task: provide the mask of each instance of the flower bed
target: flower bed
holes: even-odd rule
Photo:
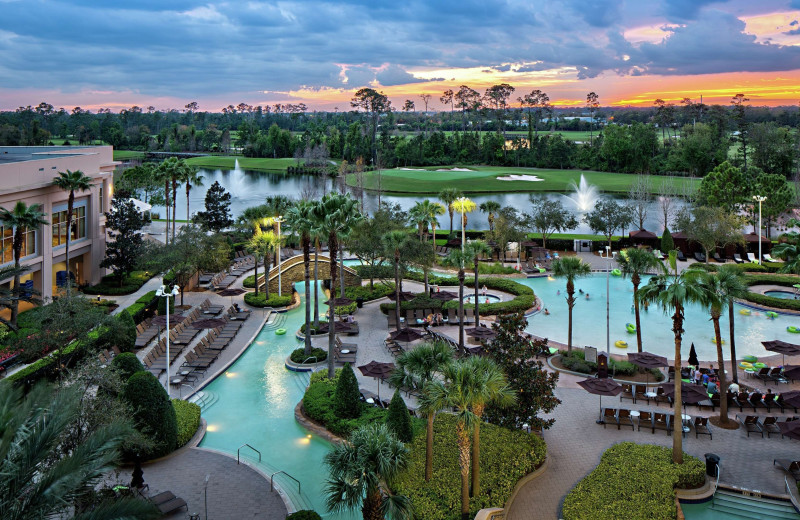
[[[628,520],[673,520],[677,517],[674,489],[688,489],[700,487],[704,482],[704,465],[698,458],[684,454],[684,463],[679,465],[672,462],[672,449],[665,447],[622,442],[605,451],[598,466],[578,484],[566,497],[563,506],[563,519],[568,520],[592,520],[600,518],[624,518]]]
[[[434,423],[433,475],[429,482],[424,481],[426,436],[423,428],[408,445],[411,457],[409,466],[396,482],[394,491],[411,498],[416,518],[428,520],[459,520],[461,506],[459,456],[456,435],[457,418],[452,414],[440,413]],[[540,437],[517,430],[511,430],[486,423],[481,423],[480,475],[481,493],[470,500],[470,518],[474,517],[478,510],[489,507],[502,507],[510,496],[517,482],[542,464],[546,456],[546,444]]]

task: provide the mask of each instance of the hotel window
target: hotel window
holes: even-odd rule
[[[54,211],[51,219],[52,225],[52,229],[53,247],[61,246],[66,244],[67,209],[59,211]],[[81,239],[86,238],[86,204],[73,209],[71,237],[69,242],[74,242]]]
[[[0,239],[2,242],[2,264],[13,262],[13,245],[14,231],[12,227],[0,226]],[[25,229],[23,236],[20,259],[36,254],[36,230]]]
[[[99,204],[98,213],[100,214],[104,213],[104,198],[105,186],[105,182],[104,182],[99,185],[99,191],[98,189],[99,197]]]

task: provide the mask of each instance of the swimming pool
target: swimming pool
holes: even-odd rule
[[[604,351],[606,344],[606,275],[596,274],[575,280],[577,302],[573,310],[573,346],[595,346]],[[736,357],[747,355],[761,356],[770,355],[761,345],[761,341],[778,339],[793,342],[798,338],[785,330],[789,324],[800,328],[800,317],[783,314],[774,319],[768,319],[763,312],[754,310],[747,316],[737,312],[746,307],[735,305]],[[551,277],[516,280],[533,288],[551,315],[540,313],[530,317],[527,330],[533,334],[566,343],[568,315],[564,280]],[[626,324],[635,322],[633,310],[633,288],[630,280],[611,276],[609,282],[611,298],[610,313],[610,352],[620,354],[636,350],[636,334],[627,332]],[[709,361],[717,359],[713,325],[707,310],[693,304],[686,308],[683,340],[684,358],[688,355],[690,344],[694,343],[699,359]],[[648,310],[641,309],[641,323],[643,346],[645,350],[671,358],[674,354],[674,340],[671,317],[652,304]],[[720,322],[726,358],[729,357],[727,308]],[[614,344],[618,340],[627,341],[628,349],[617,348]],[[648,282],[646,277],[641,285]]]
[[[702,502],[696,503],[681,502],[681,508],[686,520],[743,520],[762,519],[777,520],[781,519],[790,520],[800,520],[800,516],[790,502],[770,499],[757,496],[747,496],[736,492],[719,489],[713,498]]]
[[[773,291],[764,291],[764,295],[776,298],[783,299],[798,299],[798,294],[793,291],[771,290]]]
[[[501,301],[501,298],[497,296],[488,294],[486,295],[479,295],[478,299],[479,303],[495,303]],[[474,294],[472,294],[464,297],[464,304],[474,304]]]
[[[298,508],[311,507],[328,520],[354,520],[359,516],[348,514],[325,514],[323,490],[327,473],[322,463],[323,458],[330,448],[328,442],[310,434],[294,420],[294,408],[302,398],[309,377],[309,373],[296,373],[285,369],[284,361],[291,351],[302,345],[293,334],[304,321],[304,306],[284,313],[277,324],[291,332],[285,335],[275,335],[275,325],[264,326],[254,342],[228,370],[203,389],[218,400],[202,413],[208,425],[207,433],[199,446],[219,450],[236,457],[237,449],[244,444],[249,444],[262,453],[262,465],[254,464],[268,475],[283,470],[301,482],[301,494],[297,494],[297,484],[282,475],[276,478]],[[254,463],[255,453],[246,447],[242,452],[250,463]],[[299,294],[304,294],[303,283],[296,285]]]

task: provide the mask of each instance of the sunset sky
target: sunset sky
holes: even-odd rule
[[[437,100],[444,90],[466,84],[481,92],[492,84],[507,82],[516,87],[515,98],[540,87],[556,105],[583,105],[588,91],[596,91],[603,105],[651,105],[655,98],[678,101],[684,97],[726,104],[735,93],[744,93],[754,105],[796,105],[800,100],[800,0],[649,0],[643,1],[607,0],[467,0],[219,1],[197,2],[186,0],[0,0],[0,110],[47,101],[57,107],[110,108],[141,107],[182,108],[190,101],[198,101],[201,110],[217,111],[229,104],[267,105],[304,102],[314,110],[350,110],[349,101],[357,87],[371,86],[387,93],[398,110],[407,97],[421,109],[420,93],[432,93],[431,110],[447,109]]]

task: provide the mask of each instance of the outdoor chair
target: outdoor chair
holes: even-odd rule
[[[759,369],[759,371],[755,375],[758,379],[762,380],[765,384],[768,384],[772,380],[769,375],[770,371],[770,368],[766,367]]]
[[[646,400],[649,406],[650,398],[644,394],[648,393],[648,389],[646,385],[634,385],[634,403],[638,400]]]
[[[670,416],[664,413],[655,413],[653,417],[653,434],[655,431],[655,429],[661,429],[666,430],[667,434],[671,434],[672,430]]]
[[[747,392],[741,390],[733,399],[734,405],[740,408],[740,412],[743,412],[743,408],[749,405],[748,396]]]
[[[772,257],[771,256],[769,253],[766,253],[762,255],[763,260],[769,262],[778,262],[778,260]]]
[[[626,426],[630,425],[633,431],[635,428],[631,414],[629,409],[624,409],[620,408],[618,412],[617,419],[618,429],[621,429],[622,424]]]
[[[704,417],[695,417],[694,423],[696,438],[701,434],[708,434],[711,440],[713,440],[712,432],[708,422],[708,418]]]
[[[763,430],[767,433],[767,437],[770,438],[771,433],[781,434],[780,430],[777,424],[777,418],[773,416],[765,417],[762,423]]]
[[[647,411],[639,411],[639,415],[637,431],[641,431],[642,424],[644,424],[646,428],[649,426],[654,434],[654,430],[652,424],[652,416],[651,412]]]
[[[739,254],[734,254],[733,256],[734,262],[738,264],[743,263],[744,263],[744,261]]]
[[[457,313],[457,309],[451,308],[449,308],[447,312],[448,316],[448,321],[450,325],[457,325],[461,322],[459,321]]]
[[[686,257],[682,251],[680,250],[678,250],[677,255],[677,260],[682,261],[687,261]]]
[[[766,408],[768,406],[764,403],[763,398],[761,393],[756,391],[751,393],[748,398],[748,403],[752,406],[754,411],[761,407]]]
[[[622,384],[622,392],[619,394],[621,403],[623,399],[630,399],[634,403],[636,402],[632,387],[632,385],[628,384]]]
[[[617,416],[617,412],[616,409],[610,408],[605,408],[603,411],[603,415],[601,421],[605,429],[607,423],[617,424],[619,429],[619,420]]]
[[[786,404],[783,398],[783,394],[779,394],[775,402],[781,409],[782,412],[786,411],[787,408],[790,408],[794,410],[794,413],[798,413],[798,411],[797,407],[791,406]]]
[[[782,372],[782,367],[774,367],[769,369],[769,378],[777,383],[788,383],[788,380],[784,376]]]
[[[658,388],[656,392],[655,402],[658,404],[662,403],[670,403],[670,399],[664,395],[664,391],[663,387],[658,387]]]
[[[746,416],[743,420],[737,413],[736,419],[740,422],[747,432],[747,436],[749,437],[750,433],[759,433],[763,439],[763,430],[759,420],[758,416]]]
[[[699,262],[704,263],[706,260],[706,258],[704,254],[699,252],[695,252],[694,255],[695,259]]]
[[[747,253],[747,257],[750,263],[757,263],[757,259],[755,257],[754,253]]]
[[[781,468],[797,481],[800,481],[800,461],[793,461],[786,459],[774,459],[773,465],[777,464],[781,466]]]

